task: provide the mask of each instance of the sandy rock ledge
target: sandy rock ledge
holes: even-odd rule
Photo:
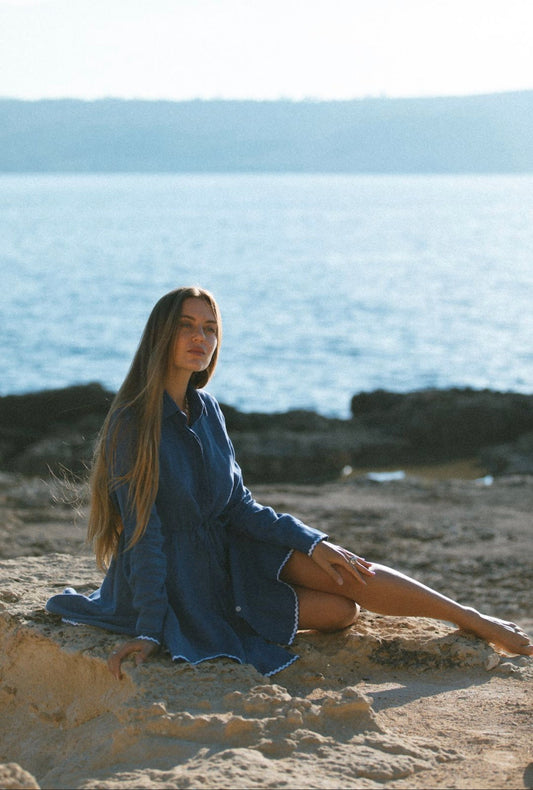
[[[0,787],[83,788],[382,788],[403,790],[533,788],[530,727],[533,692],[533,660],[504,655],[442,623],[425,620],[386,618],[364,613],[354,628],[334,635],[300,634],[294,647],[301,660],[269,680],[250,668],[224,659],[195,667],[173,664],[164,655],[139,668],[130,663],[120,684],[107,672],[106,657],[121,638],[97,629],[67,626],[43,611],[46,598],[70,585],[86,594],[102,581],[84,542],[86,516],[84,499],[77,490],[64,492],[58,481],[0,473],[0,713]],[[258,500],[324,529],[333,539],[377,561],[385,561],[456,598],[494,615],[513,619],[531,633],[531,520],[533,489],[531,476],[500,478],[490,483],[467,479],[436,479],[408,474],[405,479],[381,484],[353,475],[337,484],[254,486]]]
[[[43,612],[42,603],[50,592],[50,578],[61,579],[82,589],[93,587],[97,578],[91,558],[55,554],[44,557],[19,558],[0,562],[0,604],[0,704],[3,711],[0,733],[3,787],[81,788],[294,787],[364,788],[406,786],[398,783],[464,758],[460,750],[445,747],[433,738],[411,737],[386,725],[377,713],[362,681],[399,678],[394,668],[420,675],[430,670],[439,673],[453,667],[483,675],[494,671],[502,673],[500,657],[489,647],[432,621],[405,621],[403,630],[393,629],[384,618],[365,616],[355,629],[330,636],[302,633],[295,647],[302,659],[270,680],[250,668],[225,659],[196,666],[174,665],[164,655],[139,668],[128,664],[127,677],[119,684],[110,675],[104,662],[117,637],[94,628],[67,626]],[[525,673],[519,661],[503,670],[504,675]],[[20,766],[31,772],[39,783],[29,784],[32,779]]]
[[[5,763],[0,765],[0,787],[4,790],[39,790],[39,786],[34,777],[22,768],[17,763]]]

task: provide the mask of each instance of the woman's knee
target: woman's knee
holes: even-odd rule
[[[359,607],[357,603],[348,597],[295,586],[299,604],[299,628],[304,630],[309,629],[330,632],[344,629],[352,625],[356,620],[359,614]]]
[[[338,597],[330,614],[330,623],[328,628],[323,630],[338,631],[349,627],[355,623],[359,617],[360,609],[359,605],[354,601],[347,598]]]

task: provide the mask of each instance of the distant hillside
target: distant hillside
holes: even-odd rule
[[[25,101],[0,99],[0,172],[103,171],[139,172],[262,171],[398,173],[533,172],[533,91],[476,96],[411,99],[367,99],[348,101],[301,102],[281,101],[197,101],[174,102],[109,99],[96,101],[64,100]]]

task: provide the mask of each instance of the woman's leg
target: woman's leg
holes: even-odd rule
[[[337,631],[348,627],[355,623],[359,615],[359,606],[354,600],[332,593],[306,588],[292,584],[298,597],[299,605],[299,628],[304,630],[309,629],[324,631]]]
[[[282,571],[281,579],[294,586],[300,599],[301,628],[321,628],[317,625],[308,624],[313,620],[313,599],[309,597],[306,591],[311,590],[354,601],[367,610],[386,615],[427,617],[451,622],[463,630],[474,634],[488,642],[498,645],[509,653],[533,655],[533,648],[526,634],[515,624],[481,614],[471,607],[467,607],[392,569],[379,564],[372,564],[375,576],[364,576],[365,584],[356,581],[342,568],[338,568],[343,578],[343,586],[338,585],[310,558],[295,550]],[[324,611],[327,606],[327,598],[321,604],[321,620],[325,620]]]

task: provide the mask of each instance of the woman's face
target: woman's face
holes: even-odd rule
[[[185,373],[191,374],[205,370],[208,366],[218,343],[218,328],[216,318],[209,304],[203,298],[188,298],[183,302],[181,315],[179,319],[170,364],[170,375]]]

